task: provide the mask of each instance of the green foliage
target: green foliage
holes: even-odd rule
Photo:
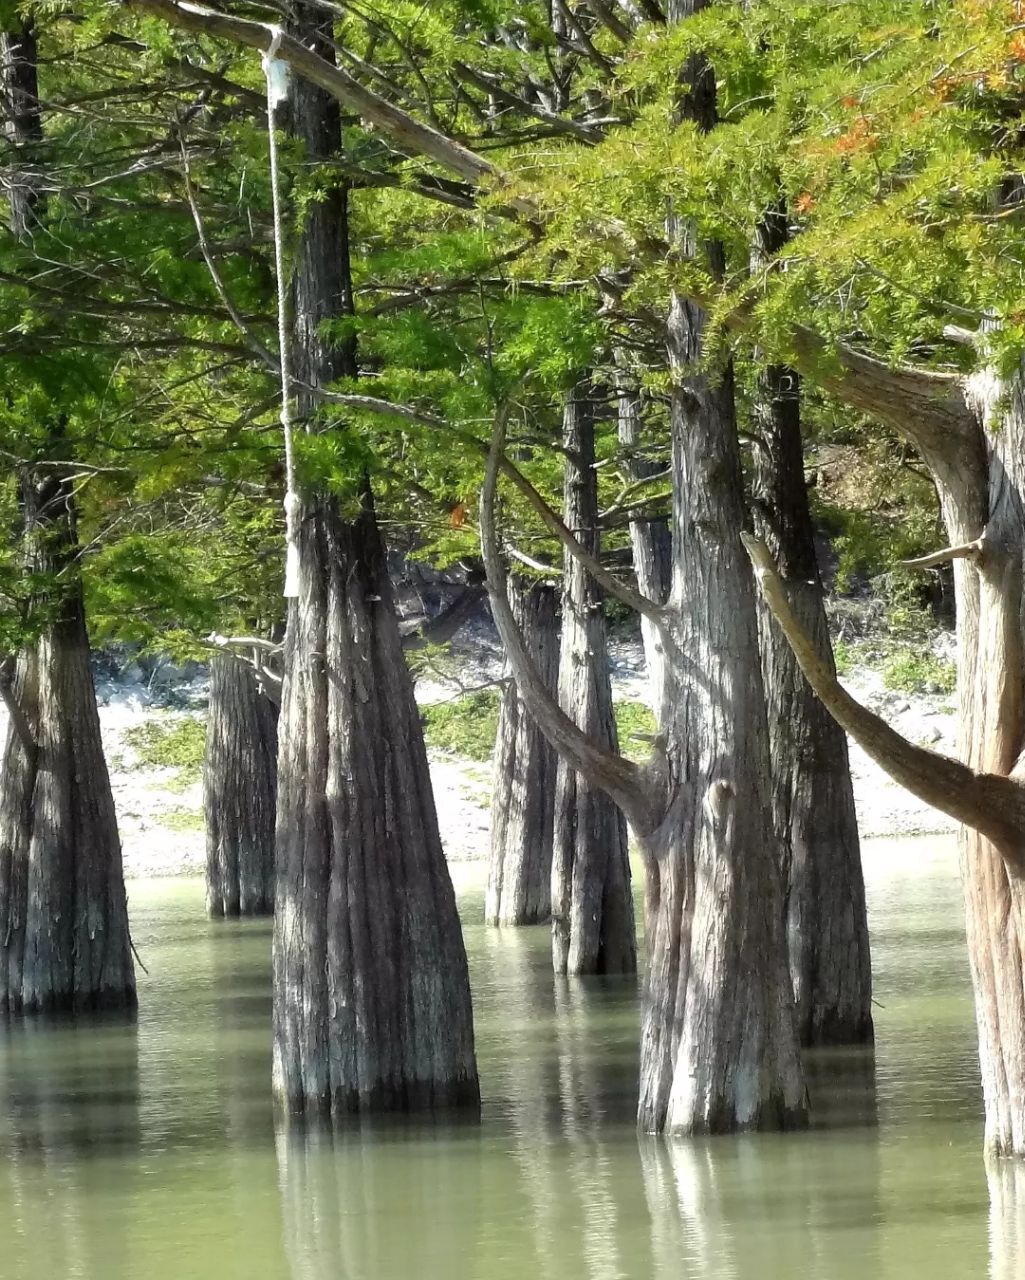
[[[629,759],[639,762],[647,760],[651,753],[650,739],[658,732],[654,715],[647,704],[632,700],[620,700],[613,705],[621,754]]]
[[[203,831],[205,824],[205,818],[202,810],[176,805],[163,808],[157,815],[157,820],[160,825],[171,831],[185,834]]]
[[[205,751],[206,725],[201,719],[187,715],[169,715],[159,718],[152,718],[131,727],[124,733],[124,744],[134,752],[139,764],[145,768],[174,768],[177,772],[175,781],[187,786],[198,780],[201,774]]]
[[[426,742],[430,749],[481,762],[489,760],[493,753],[496,739],[501,695],[497,689],[487,689],[474,692],[449,701],[421,707],[420,714]]]
[[[939,659],[927,651],[902,647],[885,659],[882,667],[884,683],[887,688],[911,694],[932,693],[951,694],[956,689],[956,666],[952,663]]]
[[[496,742],[501,694],[497,690],[489,689],[471,693],[447,702],[424,706],[420,712],[426,741],[429,748],[467,759],[482,762],[491,760]],[[650,754],[650,743],[643,740],[650,738],[657,732],[654,716],[646,704],[632,700],[622,700],[615,703],[614,710],[621,751],[627,758],[644,761]]]

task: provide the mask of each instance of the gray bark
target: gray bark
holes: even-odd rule
[[[342,518],[336,499],[323,492],[305,493],[300,518],[300,595],[289,606],[280,720],[273,984],[273,1082],[276,1096],[289,1113],[328,1113],[479,1105],[468,975],[455,898],[442,850],[423,739],[368,482],[363,481],[357,519]],[[354,338],[332,343],[323,323],[352,313],[347,189],[333,186],[306,210],[295,277],[294,355],[298,382],[318,386],[357,372]],[[290,95],[291,118],[311,163],[335,156],[341,141],[338,104],[320,88],[294,79]],[[323,57],[333,57],[319,11],[302,10],[298,34]],[[315,398],[303,395],[299,406],[312,430]]]
[[[12,680],[4,672],[4,700],[12,713],[0,771],[0,1011],[17,1012],[134,1008],[136,999],[120,844],[110,783],[102,747],[85,620],[72,486],[55,471],[26,469],[19,478],[22,527],[26,546],[26,569],[43,583],[28,611],[37,637],[18,654]],[[0,34],[0,105],[3,109],[3,132],[17,162],[7,184],[11,232],[23,239],[44,216],[46,205],[40,194],[35,152],[43,136],[38,89],[35,31],[30,19],[15,31]],[[55,428],[50,449],[60,452],[60,431]]]
[[[666,604],[671,584],[672,548],[668,521],[664,519],[633,519],[629,525],[634,568],[639,592],[658,605]],[[632,482],[642,481],[664,469],[667,459],[661,462],[653,458],[645,448],[643,410],[640,392],[625,366],[625,358],[617,352],[616,389],[617,393],[619,438],[623,453],[623,469]],[[660,629],[651,618],[641,617],[641,629],[650,689],[651,706],[660,724],[663,716],[665,649]]]
[[[786,930],[798,1028],[803,1045],[865,1043],[873,1040],[871,965],[864,883],[846,735],[810,688],[787,641],[763,604],[758,615],[771,751],[773,812],[781,851]],[[786,584],[791,605],[823,661],[835,671],[804,474],[799,377],[792,369],[772,364],[761,373],[756,391],[753,512],[756,531],[768,546]],[[763,257],[780,249],[786,238],[785,211],[769,213],[761,228],[756,256]]]
[[[22,481],[22,510],[29,555],[28,570],[51,583],[32,604],[41,624],[38,637],[18,654],[12,692],[30,729],[33,745],[29,748],[13,725],[9,728],[0,771],[0,1011],[25,1012],[134,1008],[136,1000],[121,852],[111,788],[103,752],[76,555],[77,545],[71,487],[49,471],[43,476],[28,471]]]
[[[277,708],[260,690],[256,674],[250,666],[229,653],[215,655],[211,665],[209,707],[203,780],[207,846],[207,909],[213,917],[233,917],[271,914],[274,900],[274,854],[277,777]]]
[[[555,794],[552,888],[553,967],[557,973],[631,973],[636,971],[636,945],[626,821],[610,797],[560,758],[558,765]],[[564,557],[563,623],[559,673],[559,702],[566,715],[595,742],[617,754],[619,745],[613,710],[605,620],[601,593],[580,562],[568,550]],[[564,507],[566,522],[592,555],[599,555],[598,500],[595,461],[593,389],[585,379],[568,395],[564,416],[565,478]]]
[[[769,742],[760,665],[753,580],[740,539],[745,517],[731,367],[715,383],[699,367],[707,318],[695,304],[674,296],[667,327],[668,357],[674,384],[671,401],[674,576],[670,599],[677,649],[693,667],[688,675],[677,657],[667,669],[666,732],[671,804],[662,831],[647,840],[648,992],[642,1030],[639,1117],[645,1129],[693,1132],[791,1127],[805,1122],[806,1104],[783,931],[783,906],[770,800]],[[713,128],[716,116],[714,71],[704,56],[691,55],[681,74],[679,115],[703,129]],[[679,21],[705,5],[703,0],[672,0],[667,17]],[[682,253],[698,253],[690,226],[673,225]],[[721,246],[704,245],[713,273],[723,269]]]
[[[484,923],[491,925],[528,925],[546,921],[550,917],[553,825],[556,755],[524,705],[514,679],[508,679],[502,696],[493,767],[490,861]],[[514,579],[510,583],[510,598],[515,616],[541,678],[554,693],[557,686],[558,656],[557,592],[550,585]]]

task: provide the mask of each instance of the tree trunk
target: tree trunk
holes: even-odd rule
[[[715,384],[699,368],[707,317],[695,304],[674,296],[667,326],[667,348],[672,381],[673,584],[669,601],[677,653],[667,670],[666,733],[671,805],[661,831],[648,838],[648,998],[642,1027],[640,1121],[645,1128],[689,1133],[792,1127],[805,1121],[806,1103],[787,962],[778,853],[771,812],[769,748],[752,575],[740,540],[745,515],[731,366]],[[716,120],[715,74],[707,59],[694,53],[680,75],[679,117],[708,131]],[[673,217],[671,230],[685,256],[698,254],[693,229]],[[704,7],[705,0],[671,0],[666,17],[675,22]],[[714,274],[723,272],[723,248],[715,244],[702,246]]]
[[[39,632],[17,657],[13,680],[0,676],[10,720],[0,773],[0,1010],[16,1012],[134,1008],[136,997],[119,834],[100,732],[85,620],[72,485],[51,468],[40,473],[29,468],[20,477],[21,518],[26,547],[26,572],[43,583],[28,613]],[[0,33],[0,98],[4,135],[18,163],[7,184],[10,225],[15,240],[29,236],[46,212],[34,163],[43,132],[38,90],[36,37],[31,19],[14,32]],[[50,444],[59,453],[59,430]]]
[[[658,604],[666,604],[671,585],[672,549],[668,520],[664,519],[634,519],[629,524],[634,566],[639,593]],[[616,388],[617,392],[619,437],[623,453],[624,471],[631,482],[640,482],[662,471],[665,466],[646,454],[641,395],[624,366],[624,357],[617,353]],[[651,618],[641,617],[641,628],[653,710],[660,724],[663,716],[662,702],[665,684],[664,667],[666,660],[662,636]]]
[[[135,1008],[136,998],[120,844],[109,778],[103,752],[77,562],[77,539],[71,485],[48,473],[26,473],[21,484],[22,513],[29,556],[27,570],[48,582],[32,607],[40,622],[39,635],[19,653],[11,693],[32,740],[26,741],[13,722],[9,727],[0,778],[0,1011],[23,1012]]]
[[[809,686],[790,647],[763,603],[759,610],[759,628],[769,727],[773,810],[781,851],[786,930],[798,1028],[802,1045],[867,1043],[873,1040],[871,965],[864,883],[846,736]],[[755,405],[754,525],[781,570],[792,606],[825,662],[835,671],[804,473],[798,374],[784,366],[770,365],[759,375]],[[770,212],[761,226],[756,257],[764,258],[778,251],[786,241],[786,212]]]
[[[980,378],[973,389],[987,448],[989,481],[987,520],[981,529],[947,523],[952,542],[984,534],[984,545],[978,558],[955,561],[957,609],[961,757],[976,771],[1021,778],[1025,732],[1025,643],[1023,636],[1023,558],[1025,554],[1025,364],[1008,383],[991,376]],[[997,1154],[1025,1156],[1025,827],[1013,843],[995,842],[973,827],[964,827],[960,839],[966,903],[966,930],[975,995],[986,1118],[986,1146]]]
[[[369,484],[363,479],[356,519],[342,518],[337,500],[323,491],[304,495],[299,520],[299,597],[289,603],[280,722],[273,996],[275,1094],[289,1112],[332,1112],[479,1105],[468,974],[455,897],[444,860],[419,717],[405,660]],[[318,386],[357,372],[354,335],[333,342],[324,325],[353,313],[349,259],[347,187],[331,186],[305,212],[295,280],[294,356],[298,384]],[[290,92],[291,118],[311,164],[336,157],[341,139],[338,104],[320,88],[294,78]],[[330,20],[304,7],[299,35],[330,60]],[[299,406],[312,430],[313,396],[303,394]]]
[[[547,921],[551,910],[552,845],[556,762],[555,753],[526,710],[513,679],[509,677],[502,697],[495,750],[491,816],[491,851],[484,923],[491,925],[529,925]],[[542,679],[553,691],[557,688],[558,650],[557,600],[555,590],[550,585],[513,579],[510,583],[510,599],[518,623]]]
[[[626,821],[609,796],[559,759],[556,782],[552,882],[553,965],[556,973],[631,973],[636,971],[636,945]],[[604,610],[600,591],[578,560],[568,552],[564,556],[563,622],[559,674],[559,701],[565,714],[587,735],[603,747],[618,752],[618,738],[613,711]],[[592,555],[600,552],[594,432],[593,389],[588,379],[577,384],[566,401],[564,420],[565,472],[564,519]]]
[[[273,912],[277,755],[277,707],[260,691],[257,679],[249,665],[229,653],[216,655],[211,663],[209,707],[204,768],[204,802],[207,836],[207,904],[210,915],[220,917],[264,915]]]
[[[843,690],[797,621],[766,548],[753,542],[750,548],[765,595],[813,687],[839,722],[903,786],[963,823],[961,842],[968,947],[975,994],[988,1149],[997,1154],[1025,1155],[1025,933],[1025,786],[1021,783],[1025,735],[1025,639],[1022,632],[1022,584],[1025,559],[1025,365],[1007,382],[990,370],[967,380],[960,412],[952,399],[908,418],[906,430],[935,474],[951,547],[924,559],[927,564],[954,559],[959,647],[960,762],[907,741]],[[878,411],[889,420],[899,416],[889,395]],[[861,395],[868,385],[860,378],[850,398]]]
[[[650,969],[642,1036],[640,1119],[646,1129],[696,1133],[748,1128],[786,1128],[804,1122],[805,1101],[783,931],[783,909],[770,804],[768,736],[758,651],[755,600],[739,537],[744,515],[731,376],[715,387],[693,368],[704,318],[677,298],[670,321],[670,352],[677,384],[673,395],[674,579],[670,606],[679,623],[675,639],[691,670],[669,667],[667,744],[672,802],[663,829],[648,841],[648,938]]]

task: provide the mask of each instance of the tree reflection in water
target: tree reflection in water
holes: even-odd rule
[[[87,1033],[71,1019],[11,1021],[0,1033],[0,1201],[7,1206],[0,1272],[5,1280],[103,1276],[105,1280],[130,1280],[124,1212],[124,1155],[137,1149],[140,1141],[138,1050],[135,1023],[120,1016],[91,1021]]]

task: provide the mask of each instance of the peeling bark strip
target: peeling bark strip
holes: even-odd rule
[[[792,651],[764,606],[759,609],[759,630],[770,739],[773,813],[781,849],[786,931],[799,1037],[804,1045],[865,1043],[873,1041],[871,961],[861,853],[845,734],[807,684]],[[791,604],[825,665],[835,671],[804,473],[799,375],[784,366],[768,365],[758,377],[754,411],[754,524],[780,564]],[[756,237],[755,264],[780,250],[787,240],[786,210],[780,207],[767,214]]]
[[[29,555],[28,571],[62,584],[34,606],[47,611],[40,637],[18,655],[12,690],[32,734],[36,751],[29,752],[13,726],[9,729],[0,769],[0,1012],[27,1012],[135,1008],[136,996],[120,845],[111,789],[102,747],[80,583],[76,567],[77,540],[70,487],[50,472],[43,476],[28,472],[21,483],[22,510]]]
[[[405,660],[382,543],[367,481],[363,483],[359,518],[343,521],[333,496],[304,494],[299,524],[300,595],[289,605],[280,718],[273,984],[273,1081],[276,1097],[291,1114],[479,1106],[468,973],[455,897],[443,855],[421,727]],[[299,386],[314,388],[357,372],[355,338],[334,346],[325,336],[324,322],[352,313],[347,188],[331,188],[305,211],[295,279],[294,360]],[[292,123],[312,163],[335,156],[341,139],[338,104],[321,89],[293,77],[289,102]],[[332,58],[321,11],[302,7],[300,34],[318,59]],[[316,393],[302,392],[299,415],[315,430]]]
[[[502,695],[495,750],[491,814],[491,850],[484,922],[489,925],[531,925],[549,920],[551,905],[552,845],[556,765],[555,753],[523,703],[514,678],[510,678]],[[511,606],[539,675],[551,692],[557,689],[558,665],[557,592],[549,585],[512,578],[509,590]]]
[[[552,926],[553,966],[556,973],[634,973],[637,967],[635,931],[626,821],[609,796],[560,758],[557,771],[552,873]],[[559,676],[559,702],[565,712],[586,735],[616,755],[619,745],[613,710],[605,620],[601,593],[583,566],[568,550],[564,557],[563,621]],[[595,457],[593,388],[586,378],[571,391],[565,406],[563,443],[566,451],[564,497],[565,520],[595,558],[600,555]]]
[[[210,694],[203,781],[207,844],[207,905],[210,916],[223,917],[263,915],[273,912],[277,757],[277,708],[259,689],[257,677],[250,666],[227,652],[215,656],[211,664]]]

